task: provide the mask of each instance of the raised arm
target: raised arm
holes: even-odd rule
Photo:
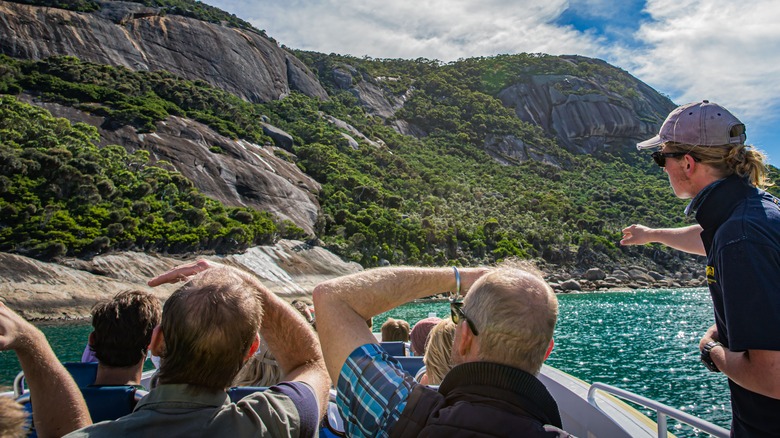
[[[685,227],[675,228],[655,229],[640,225],[635,224],[623,229],[623,237],[619,244],[624,245],[641,245],[649,243],[660,243],[675,249],[689,253],[699,255],[706,255],[704,246],[700,236],[702,229],[700,225],[693,225]]]
[[[373,269],[323,282],[315,287],[313,296],[317,318],[317,327],[328,371],[333,381],[338,381],[340,371],[347,358],[354,350],[362,345],[377,342],[364,321],[369,318],[413,300],[443,292],[456,290],[456,278],[452,268],[420,268],[401,267]],[[461,287],[463,294],[481,276],[489,270],[484,268],[460,269]]]
[[[32,395],[31,400],[34,413],[34,422],[39,437],[57,437],[92,424],[86,404],[79,389],[71,376],[58,360],[42,332],[0,302],[0,350],[15,350]]]
[[[327,407],[331,382],[328,376],[318,338],[311,326],[294,307],[270,291],[254,277],[246,273],[242,273],[248,283],[256,289],[262,302],[263,310],[263,316],[260,332],[283,372],[286,380],[304,382],[313,388],[317,396],[320,416],[324,415]]]

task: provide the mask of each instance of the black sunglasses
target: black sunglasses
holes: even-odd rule
[[[690,155],[694,160],[698,162],[700,160],[695,156],[687,152],[666,152],[656,151],[651,154],[651,156],[655,162],[659,167],[664,168],[666,162],[666,158],[674,158],[681,157],[686,155]]]
[[[480,335],[474,324],[466,315],[462,309],[463,305],[462,301],[450,301],[451,311],[451,318],[453,322],[457,325],[460,321],[462,319],[466,321],[469,327],[475,336]]]

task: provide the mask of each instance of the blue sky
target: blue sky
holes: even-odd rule
[[[780,167],[780,136],[776,127],[780,121],[780,1],[772,0],[392,0],[206,0],[211,4],[247,20],[282,44],[291,48],[378,58],[425,58],[451,61],[462,58],[520,52],[582,55],[603,59],[629,72],[679,104],[707,99],[724,105],[747,125],[748,141],[768,154],[770,163]]]

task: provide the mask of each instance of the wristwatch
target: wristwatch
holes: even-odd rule
[[[713,348],[717,346],[723,346],[720,342],[711,341],[706,344],[701,351],[701,360],[708,369],[713,372],[721,372],[711,358],[710,353]]]

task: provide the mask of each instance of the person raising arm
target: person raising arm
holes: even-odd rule
[[[92,423],[86,404],[74,380],[57,358],[42,332],[6,306],[0,301],[0,350],[12,350],[16,353],[30,390],[36,430],[39,437],[59,437],[74,430],[87,426]]]

